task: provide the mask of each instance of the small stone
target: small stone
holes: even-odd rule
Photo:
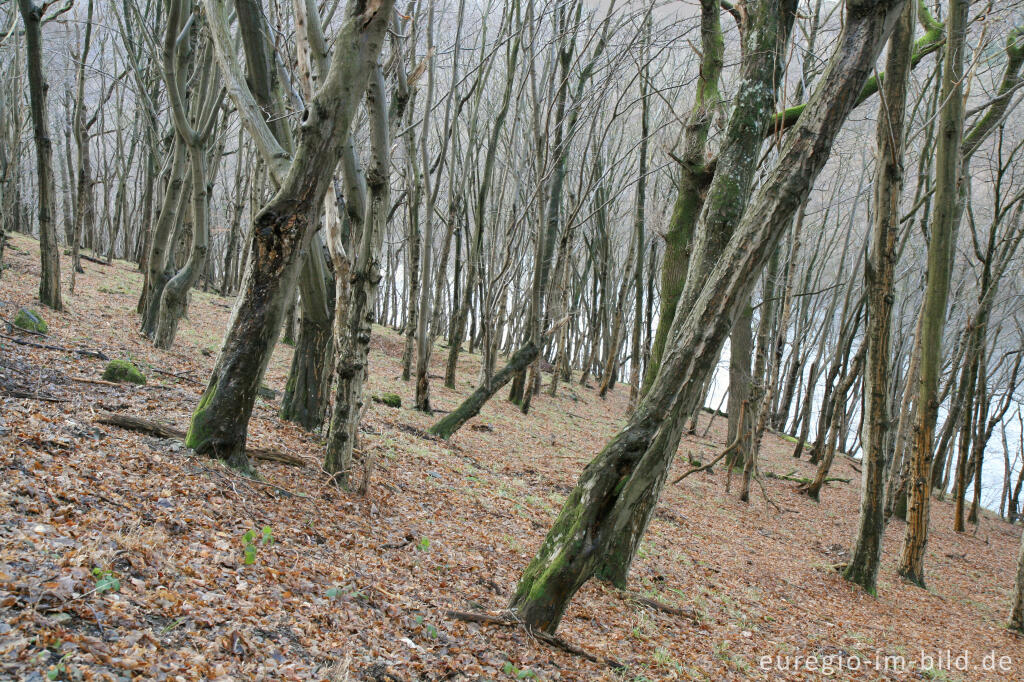
[[[13,321],[14,326],[27,331],[46,334],[48,330],[48,326],[44,319],[34,310],[26,308],[20,308]]]
[[[402,403],[401,398],[399,395],[392,393],[384,393],[378,396],[373,396],[372,400],[377,403],[383,404],[393,408],[400,408]]]
[[[128,361],[115,359],[110,361],[106,367],[102,376],[104,380],[120,383],[146,384],[146,378],[134,364]]]

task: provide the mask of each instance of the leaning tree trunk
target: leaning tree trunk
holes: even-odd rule
[[[185,443],[199,452],[224,459],[231,465],[245,471],[251,470],[244,449],[248,424],[259,384],[274,348],[288,294],[294,287],[301,256],[312,235],[311,227],[319,213],[369,75],[375,66],[394,0],[369,3],[353,0],[347,7],[345,20],[334,42],[334,54],[319,90],[305,111],[297,137],[296,150],[280,188],[254,219],[245,277],[221,351],[207,387],[193,415]],[[216,50],[224,72],[229,72],[228,89],[236,105],[256,109],[227,41],[223,41]],[[226,19],[219,7],[217,16],[208,19],[217,25],[214,40],[219,42],[226,32]],[[207,8],[216,0],[208,0]]]
[[[864,2],[848,1],[843,32],[838,39],[837,53],[780,154],[779,163],[741,219],[730,242],[693,303],[680,308],[659,373],[629,421],[585,470],[537,555],[525,571],[510,606],[531,627],[554,631],[573,595],[609,557],[613,548],[636,548],[651,514],[639,519],[632,514],[633,508],[658,494],[673,453],[647,458],[648,449],[668,433],[664,419],[680,401],[689,415],[702,393],[705,380],[712,373],[736,311],[748,298],[759,273],[827,159],[835,136],[853,106],[904,3],[899,0]],[[768,43],[747,51],[774,62],[781,51],[796,5],[767,2],[757,5],[753,20],[762,24],[752,34]],[[745,67],[745,80],[737,94],[737,109],[760,112],[753,118],[763,127],[774,107],[776,75],[758,78]],[[709,193],[709,216],[721,210],[720,201],[735,199],[737,172],[751,176],[756,162],[748,157],[749,170],[740,162],[720,167]],[[732,119],[725,140],[733,144],[737,127]]]
[[[460,406],[450,413],[429,429],[430,433],[446,438],[450,437],[469,420],[476,416],[485,403],[499,390],[509,382],[517,372],[521,372],[531,364],[537,357],[539,353],[539,347],[532,341],[528,341],[525,345],[515,352],[504,367],[493,375],[489,382],[483,382]]]
[[[36,153],[36,164],[39,199],[38,215],[40,239],[41,275],[39,298],[43,304],[59,311],[63,309],[60,287],[60,273],[59,248],[54,220],[56,203],[52,151],[46,100],[48,87],[43,66],[41,24],[45,6],[36,6],[29,0],[17,0],[25,28],[25,36],[30,107]]]

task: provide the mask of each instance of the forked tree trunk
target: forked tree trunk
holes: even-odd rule
[[[251,470],[244,450],[247,428],[259,384],[273,350],[289,292],[295,284],[300,257],[308,243],[335,168],[349,134],[352,118],[365,90],[368,76],[375,67],[394,0],[371,2],[353,1],[346,6],[344,22],[335,40],[332,61],[317,94],[304,112],[295,151],[280,189],[255,218],[251,235],[251,250],[242,287],[217,363],[192,418],[186,444],[199,452],[226,460],[230,465],[245,471]],[[255,108],[226,40],[217,46],[218,57],[236,107]],[[215,42],[221,41],[227,29],[223,9],[213,6],[218,13],[207,20],[220,25],[213,30]],[[216,0],[208,0],[208,9]]]
[[[335,369],[336,395],[327,442],[324,468],[342,488],[349,488],[353,456],[363,404],[363,388],[367,373],[367,366],[376,295],[380,279],[380,250],[386,226],[390,200],[389,167],[390,161],[390,138],[382,72],[378,66],[371,76],[367,91],[367,104],[370,115],[372,160],[366,176],[366,198],[360,203],[365,206],[362,223],[353,241],[356,249],[355,259],[346,258],[340,234],[335,230],[328,230],[328,243],[337,274],[337,292],[334,319],[334,341],[337,352]],[[346,184],[351,187],[358,184],[351,179]]]
[[[525,571],[510,606],[529,625],[549,632],[555,630],[571,597],[614,554],[632,555],[650,519],[650,512],[639,518],[631,510],[658,495],[673,453],[660,454],[655,441],[666,437],[671,426],[664,419],[681,404],[684,415],[692,412],[717,359],[737,310],[748,298],[759,273],[827,159],[835,136],[853,106],[904,3],[898,0],[859,2],[848,1],[843,33],[838,38],[837,51],[790,139],[782,147],[778,164],[743,215],[730,242],[699,295],[674,322],[669,345],[657,377],[626,425],[587,467],[533,561]],[[768,43],[756,45],[747,54],[763,52],[762,61],[781,53],[796,5],[767,2],[751,9],[758,43],[768,37]],[[754,130],[765,125],[770,117],[778,75],[743,69],[746,79],[737,94],[737,110],[754,110]],[[734,198],[736,173],[747,171],[738,160],[718,169],[731,187],[722,187],[724,179],[713,181],[708,200],[714,213],[722,209],[718,202]],[[751,123],[732,120],[724,140],[733,144],[738,129]],[[748,160],[751,175],[756,161]],[[659,455],[647,457],[649,448]]]

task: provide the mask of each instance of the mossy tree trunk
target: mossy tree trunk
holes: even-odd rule
[[[449,438],[468,421],[478,414],[483,405],[498,391],[508,383],[516,374],[530,365],[539,356],[539,347],[531,341],[527,343],[512,355],[505,367],[493,374],[489,382],[484,382],[458,407],[430,428],[428,432],[445,438]]]
[[[250,470],[244,450],[248,423],[259,384],[276,342],[287,298],[296,280],[300,258],[312,235],[311,226],[317,221],[336,166],[348,137],[352,118],[366,88],[367,79],[375,67],[394,2],[388,0],[372,3],[353,0],[346,6],[344,20],[334,42],[330,64],[315,95],[304,111],[291,163],[266,127],[230,46],[225,13],[215,0],[205,2],[219,63],[234,104],[261,135],[257,144],[272,147],[271,156],[281,160],[279,166],[288,168],[277,192],[256,216],[251,233],[250,254],[241,291],[215,368],[192,418],[185,444],[200,452],[224,459],[232,466]]]
[[[848,2],[843,32],[838,39],[837,51],[793,134],[782,147],[778,164],[741,218],[732,239],[692,305],[677,317],[657,376],[627,424],[584,471],[538,553],[524,573],[510,606],[525,623],[548,632],[556,629],[568,603],[577,590],[611,558],[634,553],[651,514],[644,518],[631,513],[638,503],[657,496],[674,452],[657,446],[658,439],[666,438],[673,425],[665,421],[670,412],[681,407],[684,415],[694,410],[740,306],[747,301],[758,275],[826,161],[835,135],[853,106],[904,3],[894,0],[868,3]],[[795,3],[764,2],[750,8],[753,27],[746,35],[757,37],[745,54],[756,56],[744,64],[744,80],[736,97],[736,111],[745,114],[743,122],[731,117],[725,140],[740,146],[734,135],[751,124],[756,131],[770,120],[779,74],[775,72],[794,16]],[[722,201],[741,193],[745,184],[736,179],[752,176],[757,154],[720,167],[710,189],[708,219],[721,217]]]
[[[903,184],[903,153],[907,92],[916,16],[916,3],[908,2],[889,43],[882,100],[876,131],[876,176],[874,186],[874,222],[869,252],[865,261],[868,294],[866,343],[868,347],[864,372],[864,398],[866,413],[862,423],[863,462],[861,500],[857,534],[850,561],[843,573],[844,577],[874,595],[885,529],[885,492],[887,457],[891,447],[891,410],[890,361],[895,268],[897,259],[896,240],[901,218],[900,201]]]
[[[701,24],[702,62],[694,101],[685,130],[679,180],[679,189],[665,237],[665,250],[661,271],[661,299],[658,325],[653,338],[640,395],[646,393],[657,374],[677,305],[687,277],[692,239],[714,171],[707,163],[707,142],[713,120],[721,105],[719,82],[724,62],[724,40],[721,27],[719,3],[712,0],[701,0]]]

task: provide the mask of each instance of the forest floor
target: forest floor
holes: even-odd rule
[[[896,520],[888,528],[877,599],[848,584],[830,568],[844,560],[856,529],[860,480],[851,461],[839,456],[832,475],[852,479],[828,485],[819,504],[800,494],[792,481],[769,478],[746,505],[727,491],[724,466],[667,488],[632,571],[628,592],[592,580],[576,596],[557,634],[598,662],[552,647],[519,628],[453,620],[448,610],[500,613],[584,465],[623,421],[629,387],[620,384],[606,401],[574,382],[553,399],[542,394],[526,417],[500,395],[447,443],[424,435],[433,419],[408,408],[413,388],[400,380],[401,338],[391,330],[375,329],[368,392],[401,394],[402,409],[369,403],[359,449],[377,458],[367,496],[346,495],[329,485],[321,468],[322,438],[278,419],[279,399],[258,399],[250,428],[249,444],[287,451],[307,462],[304,468],[259,462],[262,481],[250,481],[169,441],[96,423],[102,411],[166,420],[184,429],[215,359],[232,301],[196,291],[172,352],[155,351],[137,331],[136,303],[142,279],[129,262],[87,263],[63,314],[39,308],[38,244],[15,234],[0,283],[0,317],[11,321],[21,305],[39,310],[49,324],[48,337],[31,337],[0,323],[0,334],[41,345],[94,351],[139,363],[150,381],[144,386],[102,384],[103,359],[0,340],[0,602],[0,679],[96,679],[555,680],[1024,679],[1024,642],[1005,629],[1021,531],[987,514],[968,534],[953,534],[950,503],[933,502],[925,590],[903,583],[893,571],[905,526]],[[723,449],[725,419],[715,418],[706,438],[707,414],[694,437],[685,438],[672,476],[687,469],[686,453],[706,461]],[[763,443],[763,471],[809,477],[814,467],[791,457],[792,443],[770,434]],[[449,411],[473,388],[479,357],[463,353],[455,392],[432,380],[433,405]],[[280,344],[265,381],[281,395],[292,349]],[[442,375],[446,352],[433,353],[433,374]],[[673,606],[676,614],[650,606],[643,599]],[[243,535],[254,534],[247,564]],[[63,258],[65,293],[70,264]]]

